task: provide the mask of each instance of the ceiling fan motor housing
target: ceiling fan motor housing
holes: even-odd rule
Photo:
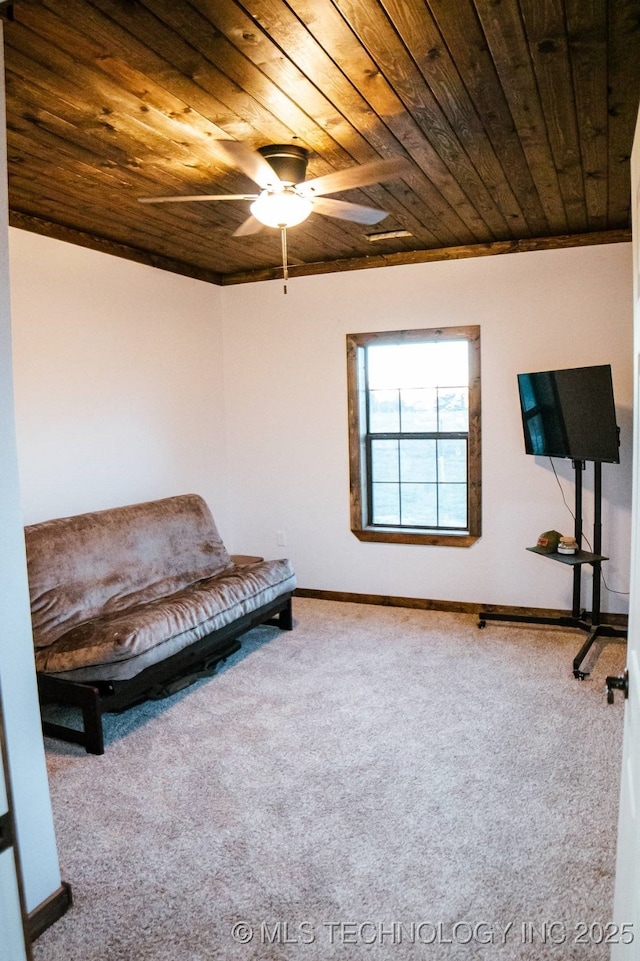
[[[281,181],[295,185],[304,181],[308,162],[308,152],[305,148],[295,145],[267,145],[259,148],[258,152],[265,158],[276,173]]]

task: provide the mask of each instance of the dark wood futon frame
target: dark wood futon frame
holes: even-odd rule
[[[43,733],[48,736],[83,746],[88,753],[99,755],[104,754],[103,712],[120,712],[145,700],[163,698],[178,692],[199,679],[212,676],[220,663],[242,647],[238,638],[253,628],[263,624],[276,626],[283,630],[291,630],[293,626],[292,609],[292,593],[286,593],[255,611],[240,618],[193,643],[183,650],[147,668],[128,680],[103,680],[83,683],[64,679],[39,672],[37,676],[40,705],[54,704],[76,707],[82,712],[82,728],[78,729],[43,719]]]

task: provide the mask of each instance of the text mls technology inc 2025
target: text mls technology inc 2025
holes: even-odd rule
[[[231,929],[231,938],[238,943],[282,944],[379,945],[389,946],[405,944],[428,945],[463,944],[503,945],[509,943],[562,945],[569,944],[631,944],[634,940],[633,924],[593,921],[570,922],[565,920],[510,921],[503,923],[493,923],[485,920],[448,922],[414,921],[301,921],[265,920],[254,923],[242,920],[235,923]]]

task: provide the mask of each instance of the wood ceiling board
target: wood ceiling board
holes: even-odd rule
[[[374,159],[404,156],[413,160],[409,173],[393,182],[344,191],[331,198],[385,209],[389,216],[373,229],[317,215],[290,231],[289,248],[298,272],[340,270],[450,257],[452,251],[500,252],[584,242],[584,236],[612,241],[629,227],[629,159],[640,90],[640,35],[637,0],[501,0],[215,0],[15,0],[13,22],[4,23],[9,161],[9,200],[15,223],[52,235],[57,228],[65,238],[136,259],[145,257],[225,283],[281,271],[279,233],[266,231],[247,239],[230,237],[248,215],[248,202],[139,205],[138,196],[255,192],[253,183],[215,149],[217,139],[238,139],[252,147],[293,141],[309,150],[308,179]],[[370,243],[366,233],[405,228],[411,237]]]

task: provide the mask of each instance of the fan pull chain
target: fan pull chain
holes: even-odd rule
[[[287,259],[287,245],[286,226],[282,224],[281,229],[282,252],[283,266],[283,278],[284,282],[283,286],[284,294],[287,295],[288,266]]]

